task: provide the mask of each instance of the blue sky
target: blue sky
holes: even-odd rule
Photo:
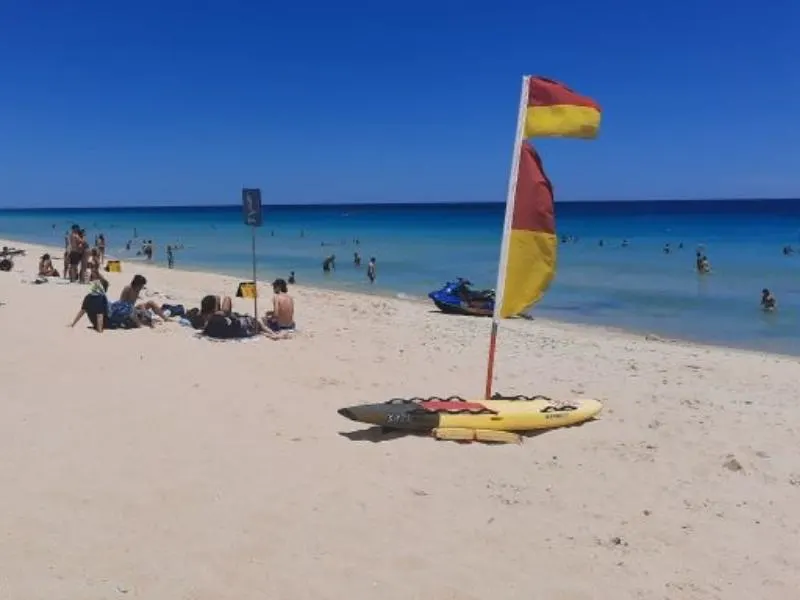
[[[494,201],[504,199],[521,75],[528,72],[556,78],[598,100],[605,109],[601,135],[597,141],[548,140],[537,143],[560,200],[714,197],[800,197],[800,1],[772,0],[755,5],[737,0],[514,2],[276,2],[191,2],[184,0],[124,2],[9,0],[0,4],[0,206],[211,204],[237,202],[242,186],[261,186],[266,202]]]

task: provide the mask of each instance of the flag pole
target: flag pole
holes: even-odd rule
[[[251,232],[252,236],[251,241],[252,265],[252,272],[254,291],[253,301],[254,305],[254,318],[260,321],[258,311],[258,296],[257,277],[256,254],[256,227],[254,223],[251,227]]]
[[[492,319],[487,366],[485,390],[485,398],[490,399],[492,394],[496,349],[497,336],[501,309],[503,301],[511,228],[513,218],[520,159],[520,155],[524,138],[527,106],[528,102],[530,76],[523,76],[511,166],[508,183],[505,216],[495,295],[495,305]]]

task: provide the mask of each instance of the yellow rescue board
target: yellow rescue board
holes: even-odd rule
[[[465,411],[456,413],[444,411],[439,414],[439,428],[448,429],[476,429],[502,431],[524,431],[554,428],[578,424],[593,418],[601,412],[603,404],[593,399],[578,399],[565,402],[541,399],[528,401],[512,400],[474,400],[479,404],[494,412],[476,413]]]

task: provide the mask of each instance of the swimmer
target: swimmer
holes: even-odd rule
[[[762,310],[769,312],[774,311],[777,307],[777,302],[775,298],[767,288],[764,288],[762,291],[761,302],[760,303]]]

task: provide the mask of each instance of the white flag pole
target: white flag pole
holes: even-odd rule
[[[500,317],[500,313],[503,301],[511,230],[514,211],[521,149],[524,138],[529,91],[530,76],[523,76],[520,97],[517,124],[507,191],[506,207],[497,280],[495,291],[495,303],[491,329],[485,389],[485,398],[490,400],[492,393],[496,347],[496,342]]]

